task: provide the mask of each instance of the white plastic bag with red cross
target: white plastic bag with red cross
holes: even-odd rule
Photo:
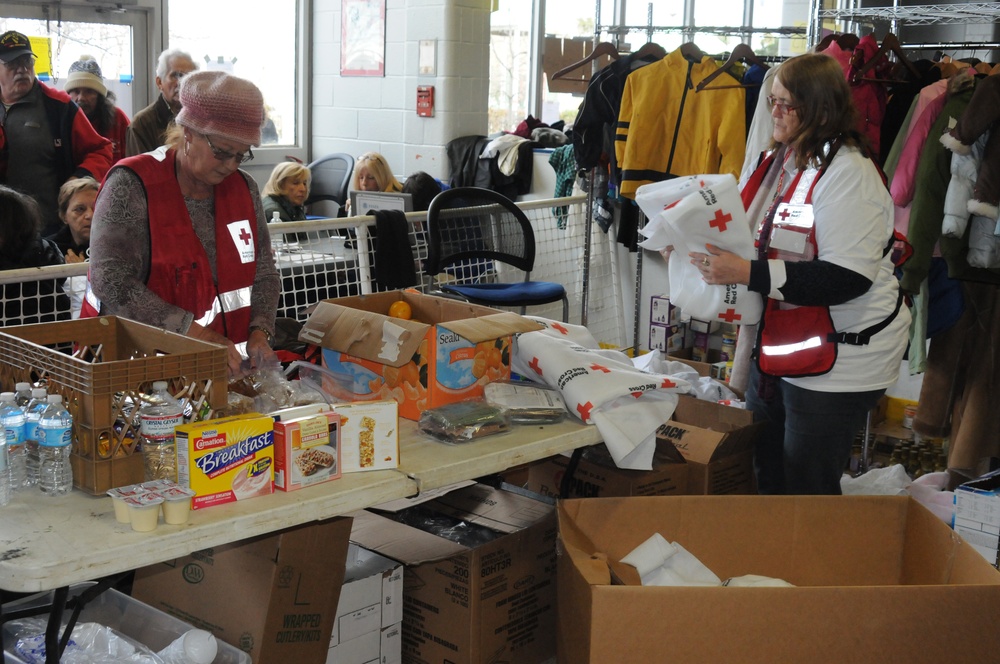
[[[650,221],[638,232],[648,239],[638,243],[642,248],[658,251],[668,246],[673,246],[668,265],[670,298],[685,314],[700,320],[754,325],[760,319],[763,298],[740,284],[718,285],[706,284],[697,266],[691,264],[688,252],[707,253],[706,245],[711,244],[749,260],[756,257],[752,235],[734,177],[730,174],[688,176],[641,186],[636,193],[636,202]]]

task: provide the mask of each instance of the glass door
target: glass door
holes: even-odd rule
[[[148,8],[137,7],[129,3],[100,5],[93,7],[35,3],[4,2],[0,9],[0,33],[13,29],[28,36],[37,57],[35,70],[39,79],[61,90],[71,63],[88,56],[99,63],[108,90],[114,92],[117,104],[130,118],[147,104],[150,92],[153,64],[149,62],[146,31]]]

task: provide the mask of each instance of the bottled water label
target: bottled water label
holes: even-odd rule
[[[50,426],[39,426],[38,431],[38,444],[49,447],[62,447],[70,445],[72,441],[72,430],[70,426],[66,426],[61,424]]]
[[[21,422],[16,424],[4,422],[4,434],[8,445],[15,446],[22,444],[24,440],[25,425],[22,417]]]
[[[24,426],[24,438],[27,440],[39,440],[39,435],[38,431],[39,425],[40,413],[37,413],[33,416],[29,416]]]
[[[184,423],[183,413],[173,413],[164,415],[151,415],[143,414],[141,417],[141,435],[148,440],[164,442],[174,438],[174,428]]]

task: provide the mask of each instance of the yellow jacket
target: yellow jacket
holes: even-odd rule
[[[719,67],[711,58],[705,57],[698,63],[689,63],[678,49],[656,62],[632,72],[627,78],[620,110],[615,144],[616,156],[622,170],[620,194],[633,199],[636,189],[641,185],[683,175],[729,173],[738,178],[742,167],[746,142],[745,119],[745,91],[741,88],[713,88],[737,83],[726,74],[716,79],[703,91],[695,92],[696,85]]]

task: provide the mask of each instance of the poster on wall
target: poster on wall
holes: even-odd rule
[[[342,0],[341,76],[384,76],[385,32],[385,0]]]

